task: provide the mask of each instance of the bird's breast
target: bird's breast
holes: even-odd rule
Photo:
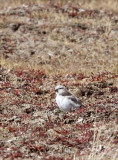
[[[60,109],[66,111],[70,111],[70,109],[72,106],[68,100],[67,97],[61,96],[57,96],[56,99],[56,101]]]
[[[59,96],[59,94],[56,98],[56,102],[60,107],[63,102],[64,98],[63,96]]]

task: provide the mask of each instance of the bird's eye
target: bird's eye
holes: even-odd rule
[[[55,89],[55,92],[58,92],[58,89]]]
[[[59,88],[59,90],[63,89],[64,88]]]

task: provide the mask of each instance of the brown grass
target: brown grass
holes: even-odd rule
[[[67,13],[70,12],[72,11],[68,11],[65,13],[56,13],[54,9],[50,10],[36,11],[31,12],[30,15],[31,19],[35,19],[36,21],[40,18],[44,18],[47,22],[43,24],[45,29],[44,30],[48,33],[44,36],[46,37],[46,42],[42,44],[41,51],[44,47],[43,57],[39,52],[30,58],[28,54],[26,57],[28,56],[28,62],[23,58],[20,63],[18,58],[13,59],[9,60],[6,60],[7,64],[5,64],[5,60],[1,59],[1,63],[5,66],[9,66],[12,64],[21,66],[27,65],[37,69],[38,68],[42,68],[48,73],[66,73],[70,72],[75,73],[79,73],[83,72],[89,75],[93,72],[94,73],[107,71],[111,72],[118,73],[118,69],[117,50],[118,50],[117,43],[117,34],[116,29],[117,29],[116,25],[110,17],[109,13],[103,13],[103,17],[102,15],[101,19],[99,14],[94,17],[94,12],[93,15],[89,15],[89,13],[85,8],[85,15],[81,15],[79,19],[76,15],[72,18],[69,18]],[[112,7],[116,5],[116,1],[108,1],[107,7],[103,7],[106,2],[102,2],[97,5],[98,1],[88,1],[83,3],[83,8],[88,6],[95,8],[96,5],[98,10],[100,4],[104,9],[109,10],[111,9],[108,6],[112,3]],[[23,17],[16,18],[13,16],[7,16],[2,19],[1,25],[6,24],[6,28],[10,23],[26,23]],[[4,5],[15,4],[20,5],[23,1],[8,1]],[[56,4],[59,10],[66,2],[59,1],[59,5],[57,2]],[[29,41],[32,43],[33,34],[31,38],[27,37]],[[86,27],[85,31],[81,29],[82,26]],[[25,1],[29,4],[32,1]],[[80,24],[80,29],[76,26]],[[72,5],[76,4],[78,2],[76,1]],[[57,57],[52,55],[57,54]],[[60,31],[54,31],[58,29]],[[41,2],[38,1],[34,3]],[[47,1],[42,1],[43,3]],[[38,41],[38,36],[36,38]],[[87,17],[87,12],[88,12],[88,16]],[[49,22],[52,21],[52,23]],[[34,32],[35,34],[35,29]],[[34,47],[35,49],[35,44]],[[70,9],[71,10],[71,6]]]
[[[89,7],[87,8],[103,9],[105,8],[106,9],[111,10],[118,11],[118,1],[116,0],[103,0],[105,1],[99,0],[100,1],[94,0],[73,0],[73,4],[75,5],[79,4],[80,6],[84,6],[85,8]],[[0,0],[1,4],[4,7],[13,6],[17,7],[15,6],[20,6],[22,4],[36,4],[41,3],[43,4],[47,2],[47,0],[34,0],[36,1],[28,0],[18,0],[20,1],[15,0],[11,0],[3,1],[5,0]],[[62,5],[62,4],[71,3],[67,0],[57,0],[56,3],[58,3]],[[50,1],[53,3],[55,3],[55,0]]]

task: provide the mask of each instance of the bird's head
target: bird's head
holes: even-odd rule
[[[57,95],[62,95],[68,92],[68,90],[65,86],[59,85],[55,87],[56,96]]]

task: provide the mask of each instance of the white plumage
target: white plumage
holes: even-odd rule
[[[64,86],[58,85],[60,86],[56,86],[55,88],[56,96],[56,102],[60,109],[61,110],[67,112],[69,112],[78,108],[81,106],[82,106],[82,104],[80,100],[69,92],[67,88]]]

